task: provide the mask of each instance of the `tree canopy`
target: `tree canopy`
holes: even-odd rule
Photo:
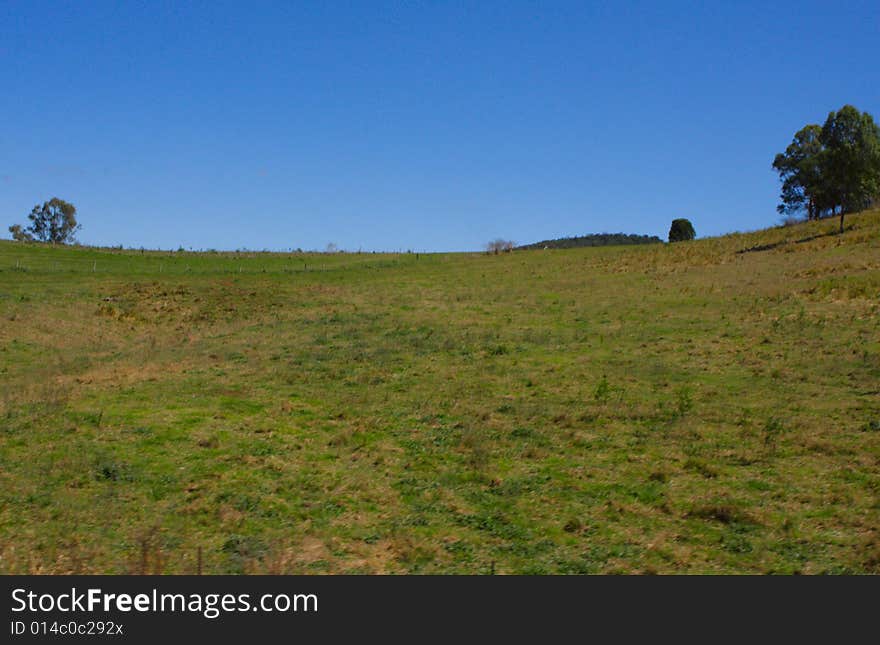
[[[844,214],[865,209],[880,193],[880,129],[870,114],[861,112],[851,105],[846,105],[838,111],[830,113],[822,126],[811,124],[796,132],[791,143],[784,152],[776,155],[773,166],[782,181],[781,202],[777,208],[780,213],[805,213],[810,220],[840,214],[840,230],[843,231]]]
[[[680,218],[672,221],[668,237],[669,242],[677,242],[691,240],[695,238],[695,231],[691,222],[688,219]]]
[[[15,241],[35,241],[57,243],[62,244],[75,242],[75,233],[81,228],[76,219],[76,209],[74,205],[61,199],[55,197],[41,205],[35,205],[28,217],[31,223],[26,229],[17,224],[10,226],[9,230]]]

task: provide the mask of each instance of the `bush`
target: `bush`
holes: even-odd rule
[[[689,220],[685,219],[674,219],[671,224],[671,227],[669,233],[669,242],[675,242],[691,240],[695,238],[695,231],[693,226]]]

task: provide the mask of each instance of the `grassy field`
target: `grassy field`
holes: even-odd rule
[[[64,248],[0,242],[0,572],[7,573],[619,573],[653,572],[880,573],[880,211],[849,217],[847,233],[835,236],[836,220],[671,245],[519,252],[499,255],[176,253]]]

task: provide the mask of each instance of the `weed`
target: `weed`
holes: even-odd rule
[[[676,390],[676,412],[679,417],[685,416],[693,407],[693,399],[691,389],[685,385]]]
[[[763,444],[766,448],[772,451],[776,450],[781,435],[785,432],[785,428],[781,420],[775,417],[771,417],[765,422],[761,433]]]
[[[716,467],[711,466],[703,461],[693,458],[689,458],[684,464],[683,466],[685,470],[690,470],[696,472],[706,479],[714,479],[718,477],[719,473]]]
[[[484,434],[472,428],[467,428],[462,432],[461,445],[466,449],[468,456],[468,463],[475,471],[483,471],[488,464],[490,456],[489,449]]]
[[[721,504],[719,505],[713,505],[697,506],[688,513],[689,517],[716,521],[728,525],[732,524],[745,525],[749,525],[756,524],[756,521],[747,513],[738,507],[727,504]]]
[[[606,405],[610,398],[611,392],[611,388],[607,380],[607,376],[603,374],[596,386],[593,393],[593,397],[596,402],[601,405]]]

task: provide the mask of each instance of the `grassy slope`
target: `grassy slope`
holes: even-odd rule
[[[880,212],[850,217],[847,234],[794,242],[835,229],[831,221],[677,245],[523,252],[501,255],[359,255],[311,256],[118,252],[0,245],[0,572],[195,572],[200,549],[204,572],[787,572],[878,572],[880,563]],[[768,250],[738,254],[736,250],[788,241]]]

